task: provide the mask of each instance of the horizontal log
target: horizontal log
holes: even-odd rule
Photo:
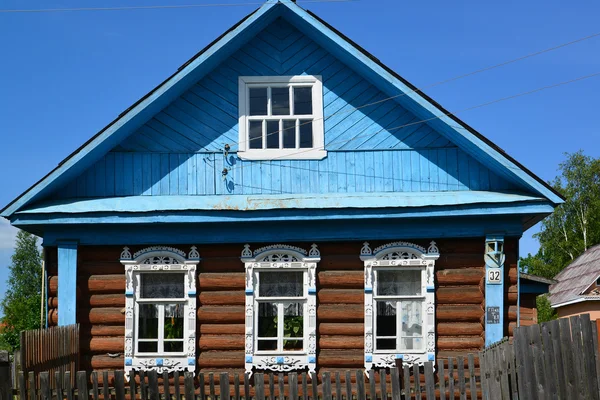
[[[351,336],[359,336],[364,335],[364,324],[356,323],[318,323],[318,333],[321,335],[328,335]]]
[[[244,351],[205,351],[200,353],[198,359],[198,368],[210,368],[214,369],[223,368],[240,368],[244,367],[245,357]]]
[[[99,354],[110,353],[122,353],[124,350],[124,336],[122,337],[96,337],[90,338],[86,337],[82,337],[80,343],[81,350],[85,353]]]
[[[89,261],[79,261],[77,266],[78,274],[81,275],[94,275],[117,274],[124,274],[124,266],[118,260],[108,261],[91,260]]]
[[[508,316],[509,320],[511,320],[516,321],[517,317],[517,311],[518,307],[515,305],[510,305],[508,311]]]
[[[471,349],[478,350],[484,347],[484,341],[482,337],[478,336],[456,337],[452,337],[440,336],[437,340],[437,348],[440,350],[450,350]]]
[[[508,332],[509,336],[513,336],[514,334],[514,330],[517,326],[517,322],[510,322],[508,328]]]
[[[364,289],[320,289],[317,293],[317,297],[320,304],[364,304]]]
[[[208,335],[232,335],[236,334],[243,335],[245,332],[245,327],[244,323],[234,324],[210,324],[199,321],[199,331],[201,335],[207,334]]]
[[[455,286],[453,287],[439,287],[435,293],[437,304],[481,304],[484,299],[483,293],[481,291],[478,286]]]
[[[360,253],[360,247],[356,253],[346,254],[341,254],[333,255],[324,253],[321,250],[322,257],[320,263],[319,261],[318,268],[322,271],[339,270],[343,270],[364,271],[364,264],[357,255]]]
[[[225,274],[221,273],[199,273],[198,288],[199,291],[221,290],[240,290],[243,292],[245,288],[245,273],[229,273]]]
[[[317,319],[322,322],[357,322],[361,323],[364,322],[364,305],[358,304],[347,304],[343,305],[320,305],[317,309]]]
[[[82,335],[86,335],[91,337],[98,336],[123,336],[125,331],[124,326],[120,325],[111,326],[105,325],[88,325],[84,324],[80,326],[80,331]]]
[[[93,324],[112,325],[119,324],[124,324],[125,321],[124,308],[94,308],[89,310],[80,310],[77,312],[78,320],[80,323],[84,324],[88,323]]]
[[[200,292],[199,301],[201,305],[245,305],[245,292],[242,290],[238,290],[236,291],[206,291]]]
[[[58,310],[56,309],[50,309],[49,308],[47,317],[49,325],[52,326],[56,326],[58,323]]]
[[[485,274],[484,268],[464,268],[460,269],[446,269],[437,271],[436,274],[437,281],[439,285],[479,285],[484,278]]]
[[[449,336],[472,335],[479,335],[483,334],[484,330],[483,324],[476,322],[457,322],[453,323],[438,323],[436,328],[436,332],[438,336]]]
[[[364,336],[319,336],[319,340],[318,343],[319,349],[355,349],[362,350],[364,347]]]
[[[94,355],[90,357],[85,357],[86,359],[82,360],[83,367],[87,364],[94,370],[106,370],[104,369],[114,370],[123,369],[124,361],[123,354],[115,357],[110,357],[106,355]]]
[[[78,294],[77,299],[77,303],[78,307],[84,307],[88,308],[97,307],[125,307],[125,297],[123,293],[117,294],[104,294],[82,295]],[[55,308],[58,307],[58,297],[49,297],[48,302],[49,307]]]
[[[201,335],[199,339],[199,347],[201,351],[220,350],[244,350],[244,335]]]
[[[483,323],[484,312],[481,305],[440,305],[436,307],[436,318],[438,322],[478,322]]]
[[[346,289],[364,289],[364,271],[320,271],[318,274],[318,287],[322,289],[331,289],[335,288]]]
[[[234,324],[238,323],[245,324],[245,306],[203,306],[198,308],[197,314],[198,320],[203,323],[216,324]]]
[[[364,367],[364,352],[361,350],[330,350],[325,349],[319,351],[317,359],[320,367],[325,368],[351,368],[355,369]]]

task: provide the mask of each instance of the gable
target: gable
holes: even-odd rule
[[[584,294],[595,288],[595,283],[600,275],[600,244],[590,248],[561,271],[554,279],[559,282],[550,287],[549,299],[553,307],[559,306],[565,303],[583,301],[585,298]]]
[[[499,177],[424,123],[413,123],[419,119],[394,101],[387,101],[384,94],[350,68],[282,19],[277,19],[209,74],[197,82],[188,90],[66,187],[58,191],[56,198],[79,198],[139,195],[188,195],[380,192],[418,192],[466,190],[518,190],[517,186]],[[230,156],[225,162],[222,153],[227,143],[233,152],[237,151],[238,129],[238,76],[322,75],[324,102],[325,147],[329,154],[325,160],[271,161],[243,161]],[[224,168],[232,169],[225,179],[221,176]],[[403,129],[388,129],[412,123]]]
[[[417,173],[412,165],[429,165],[429,151],[435,150],[433,165],[444,159],[441,150],[456,149],[458,160],[467,158],[469,167],[468,189],[486,188],[489,182],[490,190],[516,190],[534,193],[553,204],[562,202],[561,197],[546,184],[507,155],[500,149],[379,62],[379,61],[321,20],[293,3],[268,0],[262,7],[249,15],[183,65],[170,77],[125,111],[37,183],[3,209],[2,216],[9,217],[26,206],[52,197],[63,197],[81,193],[118,193],[120,182],[134,181],[133,188],[124,191],[144,194],[157,193],[154,182],[159,179],[162,194],[169,175],[168,193],[175,191],[171,184],[178,175],[178,189],[183,186],[183,173],[170,167],[173,161],[192,171],[184,160],[193,160],[205,153],[204,163],[213,162],[213,173],[203,171],[209,176],[204,182],[209,188],[212,181],[215,192],[234,190],[248,170],[260,169],[260,191],[264,193],[286,187],[281,181],[288,176],[269,163],[257,163],[235,170],[231,164],[238,162],[229,158],[225,161],[218,154],[226,140],[235,142],[236,122],[222,114],[209,113],[208,108],[213,106],[232,117],[226,88],[230,83],[207,78],[210,74],[221,75],[229,68],[234,71],[240,68],[260,75],[254,68],[261,67],[271,73],[292,70],[307,71],[318,66],[324,69],[334,64],[348,68],[353,74],[340,81],[341,88],[331,86],[328,106],[335,111],[326,122],[333,133],[325,140],[331,155],[326,162],[331,163],[336,153],[356,151],[374,159],[381,158],[387,171],[373,178],[375,187],[379,178],[387,188],[395,187],[395,181],[410,182],[410,187],[444,187],[443,179],[438,182],[436,176],[453,175],[451,171],[430,170]],[[326,169],[327,179],[323,178],[318,166],[318,179],[294,185],[294,194],[299,186],[313,189],[317,183],[320,191],[335,187],[341,192],[355,190],[351,181],[329,177],[334,173],[348,175],[348,165],[361,167],[360,160],[356,163],[345,155],[335,160],[337,171]],[[186,94],[190,100],[193,90],[205,90],[204,95],[215,95],[210,102],[194,93],[207,108],[200,111],[186,99],[178,103]],[[150,163],[155,175],[137,177],[136,171],[127,172],[129,157],[133,166]],[[410,160],[411,168],[396,169],[392,152],[397,150],[404,166]],[[265,40],[272,26],[281,29],[275,42]],[[111,181],[111,157],[115,158],[114,170],[124,172]],[[354,112],[353,105],[366,103],[378,103]],[[174,118],[169,112],[184,107],[188,110]],[[281,17],[291,25],[287,28],[277,26]],[[467,186],[467,178],[460,177],[460,165],[457,180]],[[230,169],[224,180],[221,165]],[[389,129],[396,121],[402,129]],[[386,97],[394,97],[393,101],[377,102]],[[123,153],[123,167],[119,163],[119,153]],[[160,154],[160,167],[153,161]],[[265,52],[272,55],[270,59],[260,56]],[[298,31],[305,35],[300,38],[293,36]],[[295,48],[296,52],[286,53],[287,48]],[[225,181],[225,189],[215,181]],[[273,169],[273,185],[268,177],[271,173]],[[207,125],[211,118],[219,121]],[[236,61],[240,56],[247,64]],[[319,62],[333,63],[323,67]],[[99,179],[107,172],[106,181]],[[427,124],[417,123],[427,118]],[[253,179],[259,178],[254,170]],[[327,55],[319,58],[319,52]]]

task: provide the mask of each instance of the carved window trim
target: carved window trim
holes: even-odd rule
[[[402,359],[404,364],[410,365],[415,364],[422,365],[427,361],[435,361],[435,303],[434,270],[435,262],[440,256],[438,246],[432,241],[427,249],[412,243],[404,242],[393,242],[371,250],[369,243],[365,242],[360,253],[360,257],[364,264],[365,286],[364,284],[365,298],[364,326],[365,324],[364,345],[365,356],[364,363],[366,371],[375,367],[386,368],[395,366],[395,359]],[[374,269],[386,269],[395,270],[404,268],[409,269],[418,268],[422,270],[422,293],[424,298],[423,313],[423,338],[426,344],[422,350],[407,352],[400,354],[395,351],[374,351],[375,345],[375,334],[374,330],[376,315],[376,307],[373,293],[376,286]]]
[[[252,252],[246,243],[241,255],[241,260],[245,265],[245,280],[245,371],[251,375],[254,369],[260,370],[285,371],[308,369],[310,373],[316,371],[316,350],[317,346],[316,329],[316,272],[317,264],[320,260],[320,253],[315,243],[308,252],[301,248],[285,245],[275,245],[263,247]],[[256,299],[256,275],[260,270],[290,269],[304,272],[304,281],[309,287],[305,288],[306,300],[306,310],[304,322],[304,351],[300,353],[294,352],[258,352],[256,348],[256,318],[257,314]]]
[[[130,370],[154,370],[159,373],[178,371],[195,371],[196,361],[196,269],[201,257],[194,245],[187,255],[179,249],[163,246],[152,246],[139,251],[132,255],[128,247],[124,247],[120,257],[120,262],[124,265],[126,279],[125,334],[124,368],[127,377]],[[185,273],[184,285],[185,291],[184,314],[184,351],[179,354],[168,353],[162,354],[136,354],[135,340],[137,336],[136,329],[136,301],[140,294],[140,273],[160,273],[169,272]]]

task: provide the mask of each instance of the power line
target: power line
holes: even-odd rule
[[[356,136],[350,139],[339,141],[330,142],[326,146],[334,144],[347,143],[363,137],[362,138],[372,137],[383,131],[389,131],[401,129],[410,126],[427,122],[445,117],[456,115],[458,113],[464,112],[480,108],[494,104],[539,92],[573,83],[594,77],[599,76],[600,72],[595,73],[564,81],[512,95],[503,97],[453,112],[446,113],[433,117],[390,128],[383,128],[376,132],[363,135]],[[297,155],[316,150],[325,149],[325,145],[317,148],[311,148],[273,158],[269,160],[284,160],[291,156]],[[249,164],[231,168],[231,171],[238,169],[242,169],[250,165]]]
[[[136,10],[174,9],[213,7],[228,7],[251,6],[260,6],[264,4],[264,2],[249,2],[247,3],[218,3],[196,4],[170,5],[136,6],[108,7],[92,7],[70,8],[29,9],[0,9],[0,13],[36,13],[59,12],[92,11],[113,11]],[[335,3],[354,2],[360,0],[302,0],[302,3]]]
[[[418,88],[412,89],[406,92],[369,103],[346,110],[335,112],[326,116],[311,119],[310,121],[304,123],[300,123],[300,126],[311,123],[315,121],[322,120],[337,115],[350,113],[360,109],[379,104],[387,101],[405,96],[414,93],[424,92],[423,90],[455,81],[481,73],[505,66],[516,62],[556,50],[600,36],[600,31],[574,40],[557,45],[522,56],[502,62],[501,63],[486,67],[451,78]],[[239,145],[250,141],[248,140],[243,140],[241,141],[231,143]],[[279,134],[279,130],[265,134],[265,136],[276,134]],[[295,129],[295,127],[284,128],[280,131]]]

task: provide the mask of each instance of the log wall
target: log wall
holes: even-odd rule
[[[318,365],[320,372],[341,369],[354,369],[363,367],[363,263],[359,257],[362,242],[318,243],[322,258],[318,266],[317,298],[318,346]],[[208,371],[231,370],[242,371],[244,359],[244,266],[239,257],[243,244],[198,246],[202,259],[198,269],[198,311],[197,328],[199,369]],[[441,358],[453,357],[481,349],[484,344],[484,238],[467,239],[446,239],[437,241],[442,256],[436,263],[436,300],[437,356]],[[83,246],[78,249],[78,287],[77,318],[81,325],[82,369],[117,369],[123,367],[125,286],[124,268],[118,260],[123,247],[107,246],[97,247]],[[518,248],[518,239],[507,238],[505,244],[506,259],[505,278],[506,305],[505,310],[505,333],[511,335],[516,323],[517,288],[516,275]],[[57,324],[58,318],[56,248],[48,248],[49,293],[48,310],[50,325]],[[191,245],[174,245],[186,252]],[[293,244],[308,249],[310,244]],[[413,241],[427,248],[427,242]],[[384,243],[371,242],[372,248]],[[141,249],[136,247],[131,252]]]

